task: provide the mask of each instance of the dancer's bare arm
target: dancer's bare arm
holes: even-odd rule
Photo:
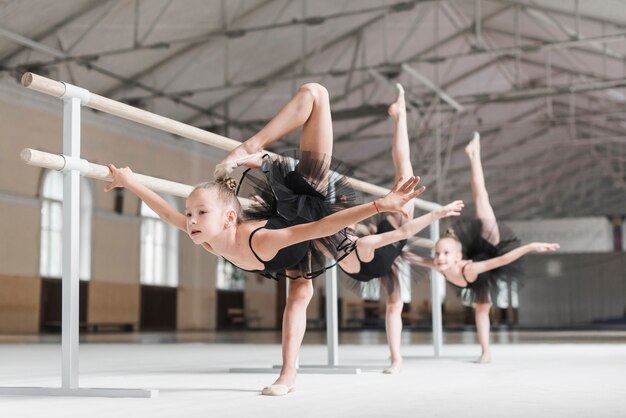
[[[155,212],[159,215],[160,219],[176,227],[181,230],[186,232],[186,220],[185,216],[174,208],[166,201],[157,194],[145,186],[141,184],[134,179],[132,171],[129,167],[117,168],[112,164],[107,164],[112,176],[112,182],[105,186],[104,191],[107,192],[117,187],[123,187],[135,194]]]
[[[434,260],[431,258],[418,255],[411,252],[407,252],[402,256],[405,258],[411,263],[417,265],[428,268],[433,268],[435,267]]]
[[[470,280],[482,273],[508,264],[531,252],[557,251],[561,246],[557,243],[544,243],[534,242],[517,248],[501,256],[487,260],[468,264],[465,270],[465,274]]]
[[[401,226],[394,230],[380,234],[369,235],[359,239],[359,250],[371,251],[401,240],[407,239],[415,235],[435,221],[452,216],[459,216],[464,205],[462,201],[458,200],[450,203],[442,208],[438,209],[407,222]]]

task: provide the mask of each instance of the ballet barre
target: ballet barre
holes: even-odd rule
[[[62,98],[69,94],[78,94],[84,106],[128,120],[182,137],[199,142],[224,150],[229,151],[241,144],[240,142],[199,128],[122,103],[90,92],[86,90],[66,83],[54,80],[28,72],[22,76],[22,86],[58,98]],[[389,189],[371,184],[354,178],[349,178],[351,186],[357,190],[375,196],[383,196],[389,193]],[[414,201],[415,207],[428,211],[441,208],[440,204],[417,198]],[[268,152],[268,154],[275,156],[276,154]]]

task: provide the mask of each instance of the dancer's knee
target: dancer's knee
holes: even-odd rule
[[[306,280],[305,282],[293,281],[290,283],[289,292],[289,303],[309,303],[312,298],[314,291],[311,280],[303,279],[301,280]]]
[[[329,96],[327,89],[319,83],[306,83],[300,87],[300,90],[312,95],[314,99],[317,103],[325,101],[328,102]]]
[[[404,305],[403,301],[399,298],[397,299],[390,299],[387,301],[386,312],[390,314],[397,314],[402,312],[403,306]]]
[[[491,304],[481,303],[479,303],[474,305],[475,312],[478,314],[488,314],[490,310],[491,306]]]

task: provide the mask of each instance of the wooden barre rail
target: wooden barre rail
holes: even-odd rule
[[[162,179],[141,174],[133,173],[137,181],[154,191],[185,198],[194,190],[192,186]],[[31,165],[56,170],[62,170],[66,163],[65,158],[61,155],[53,154],[28,148],[21,150],[20,157],[25,163]],[[84,176],[109,182],[112,180],[108,167],[103,165],[96,164],[89,162],[87,171],[83,173]]]
[[[92,93],[90,93],[88,102],[83,104],[93,109],[167,132],[225,150],[229,151],[240,145],[238,141],[165,117]],[[28,72],[22,76],[22,86],[60,99],[65,93],[66,88],[64,83]],[[385,196],[390,190],[357,179],[349,178],[351,185],[358,190],[376,196]],[[438,204],[417,198],[413,201],[417,208],[430,211],[442,207]]]

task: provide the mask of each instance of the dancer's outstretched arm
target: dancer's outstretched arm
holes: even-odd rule
[[[372,251],[395,242],[410,238],[432,223],[443,218],[453,216],[459,216],[464,206],[463,202],[459,200],[451,203],[441,208],[421,216],[406,223],[394,230],[380,234],[372,234],[359,239],[359,252],[363,247],[363,252]]]
[[[492,258],[488,260],[468,264],[465,270],[465,275],[470,280],[482,273],[508,264],[531,252],[557,251],[561,246],[557,243],[546,243],[534,242],[514,249],[501,256]]]
[[[354,224],[374,215],[378,212],[400,212],[404,216],[408,216],[404,208],[405,204],[425,191],[425,187],[414,190],[419,181],[419,177],[412,177],[405,181],[401,178],[388,195],[375,201],[339,211],[317,221],[276,230],[269,230],[265,229],[254,235],[255,248],[261,258],[265,255],[269,258],[276,254],[278,250],[300,242],[331,236],[349,225]]]
[[[133,177],[130,167],[117,168],[112,164],[107,164],[112,176],[112,182],[105,186],[104,191],[107,192],[117,187],[123,187],[130,191],[150,207],[153,211],[159,215],[160,219],[174,226],[183,231],[187,232],[185,216],[174,208],[166,201],[156,193],[138,182]]]
[[[402,256],[404,257],[412,264],[428,268],[434,268],[435,266],[434,261],[435,260],[429,257],[425,257],[415,254],[411,252],[407,252]]]

